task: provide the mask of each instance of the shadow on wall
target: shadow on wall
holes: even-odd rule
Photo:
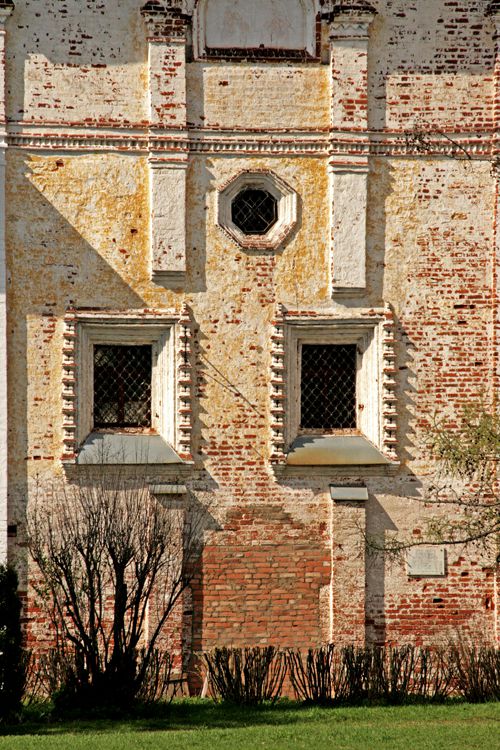
[[[18,543],[24,536],[24,530],[29,479],[52,472],[62,450],[61,440],[62,406],[61,395],[62,363],[62,342],[60,322],[68,306],[115,308],[139,308],[147,306],[144,300],[135,293],[97,249],[87,242],[82,236],[42,193],[43,185],[38,188],[34,185],[31,163],[27,160],[24,177],[17,177],[19,164],[8,163],[8,170],[16,170],[8,180],[10,197],[7,207],[7,238],[9,275],[13,281],[8,296],[9,320],[8,354],[9,362],[9,487],[10,523],[18,525]],[[26,586],[27,559],[23,557],[18,568],[22,587]],[[17,554],[26,555],[25,547],[17,546]],[[52,160],[53,169],[58,169],[57,162]]]
[[[129,225],[131,218],[118,210],[113,216],[102,217],[103,205],[95,202],[89,174],[84,175],[85,191],[54,174],[65,168],[65,157],[18,159],[12,156],[7,226],[10,277],[15,281],[9,293],[9,402],[10,406],[9,443],[10,472],[9,521],[12,527],[9,554],[19,572],[22,592],[26,592],[30,563],[25,545],[27,503],[38,482],[50,481],[59,474],[58,464],[61,451],[62,401],[61,397],[62,361],[61,319],[69,306],[109,309],[140,309],[150,306],[149,301],[133,290],[126,280],[127,267],[114,236],[113,227],[128,238],[131,263],[140,255],[140,231],[131,235]],[[220,528],[209,507],[209,498],[218,487],[210,475],[198,464],[193,479],[188,488],[190,503],[201,520],[202,531],[216,531]],[[172,483],[172,469],[145,465],[141,470],[155,483]],[[102,467],[70,467],[64,472],[67,479],[72,482],[84,472],[102,471]],[[57,203],[66,215],[62,214],[44,193],[47,185],[56,192]],[[186,635],[192,630],[192,612],[187,609],[182,624]],[[149,284],[147,263],[140,257],[139,269],[144,275],[143,288]],[[85,229],[86,239],[68,219],[72,212]],[[201,435],[200,415],[195,413],[195,435]],[[99,230],[100,220],[108,222],[106,231]],[[98,237],[99,245],[90,243],[93,236]],[[121,194],[119,200],[127,201],[129,196]],[[106,466],[107,474],[118,469]],[[137,473],[137,467],[124,470]],[[42,622],[39,632],[46,632]],[[78,156],[71,156],[75,164]],[[89,219],[82,218],[86,211]]]
[[[367,549],[366,554],[365,587],[365,636],[367,645],[386,644],[386,610],[385,595],[386,559],[384,553]],[[398,530],[390,517],[374,495],[370,494],[366,507],[366,527],[365,532],[368,538],[372,538],[383,544],[387,530],[394,533]]]
[[[485,15],[488,0],[468,0],[462,3],[447,3],[442,0],[430,0],[426,2],[410,2],[403,0],[372,0],[378,12],[372,26],[368,65],[370,86],[369,107],[369,128],[373,130],[410,128],[419,123],[454,129],[454,125],[459,121],[462,129],[473,129],[476,118],[481,118],[480,126],[484,129],[484,103],[476,111],[471,101],[477,88],[479,98],[485,97],[481,82],[494,74],[495,46],[493,38],[493,25]],[[454,96],[447,96],[450,90]]]
[[[190,159],[187,177],[186,233],[186,258],[187,276],[185,288],[187,292],[207,292],[206,267],[207,259],[208,219],[210,212],[210,201],[214,200],[214,176],[208,166],[206,157],[202,156],[198,158],[194,157]]]
[[[147,62],[146,33],[139,10],[142,3],[137,0],[104,1],[99,3],[76,0],[41,4],[39,0],[26,0],[15,4],[15,8],[7,23],[8,48],[7,65],[7,109],[9,118],[17,120],[84,121],[88,123],[107,121],[137,123],[146,119],[146,100],[142,77],[143,67]]]

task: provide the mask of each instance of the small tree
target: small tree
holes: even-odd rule
[[[18,581],[16,572],[11,568],[4,566],[0,566],[0,719],[10,718],[19,710],[24,689],[26,662],[22,645],[21,620],[20,621],[21,603],[17,591]]]
[[[497,474],[497,465],[500,458],[500,418],[496,413],[491,413],[480,403],[472,403],[463,408],[459,424],[449,428],[443,421],[437,420],[429,432],[427,445],[430,455],[437,461],[433,480],[422,498],[428,513],[428,519],[419,540],[401,538],[398,534],[380,542],[372,538],[368,539],[368,547],[397,556],[407,548],[420,545],[477,545],[499,562],[500,498]]]
[[[151,665],[163,629],[176,604],[192,579],[202,548],[202,513],[190,508],[165,508],[150,492],[146,482],[113,477],[109,480],[89,476],[83,481],[38,493],[28,518],[28,548],[42,575],[37,590],[50,606],[59,653],[67,657],[63,694],[65,701],[80,706],[127,705],[137,696]]]

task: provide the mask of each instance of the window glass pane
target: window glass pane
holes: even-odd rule
[[[94,428],[111,427],[151,427],[151,389],[152,349],[151,345],[138,346],[94,345]]]
[[[264,234],[277,222],[277,199],[265,190],[252,188],[246,188],[239,193],[234,199],[231,206],[233,223],[245,234],[255,235]]]
[[[356,345],[320,345],[304,344],[302,348],[301,371],[301,428],[319,430],[356,428]]]

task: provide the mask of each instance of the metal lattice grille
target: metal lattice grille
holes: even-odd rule
[[[301,427],[305,429],[343,429],[356,428],[356,344],[347,345],[303,345],[301,367]]]
[[[109,345],[94,345],[94,427],[98,428],[113,427],[151,427],[151,393],[152,349],[151,345],[131,346]]]
[[[277,221],[277,199],[265,190],[250,188],[246,188],[239,193],[234,199],[231,206],[233,223],[245,234],[252,235],[261,235],[266,233]]]

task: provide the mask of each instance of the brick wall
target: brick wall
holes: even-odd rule
[[[208,544],[193,591],[192,639],[196,648],[253,643],[305,646],[323,641],[434,641],[458,629],[493,637],[496,613],[492,564],[475,549],[448,549],[448,573],[444,579],[408,579],[404,566],[365,558],[361,530],[410,532],[423,526],[421,496],[434,469],[422,450],[426,426],[435,409],[453,422],[462,404],[481,393],[492,396],[496,344],[493,338],[496,184],[491,164],[495,88],[493,26],[484,16],[486,1],[378,0],[370,35],[366,91],[350,102],[352,87],[342,88],[331,75],[326,28],[316,60],[239,62],[194,61],[187,41],[186,102],[173,81],[158,81],[168,117],[155,128],[155,155],[187,155],[186,272],[181,285],[155,284],[150,273],[148,157],[152,150],[147,124],[149,101],[147,34],[138,0],[110,3],[19,0],[8,24],[7,86],[8,92],[7,216],[9,403],[9,521],[19,526],[9,548],[28,588],[29,568],[24,540],[24,518],[35,481],[63,476],[61,391],[63,315],[69,306],[122,310],[191,308],[194,332],[193,467],[185,481],[191,496],[206,508]],[[398,453],[401,465],[393,476],[367,474],[355,469],[275,473],[269,462],[269,382],[272,323],[277,302],[293,309],[327,311],[341,318],[354,309],[392,305],[396,318]],[[287,243],[276,252],[243,251],[216,224],[216,191],[242,169],[272,170],[299,194],[299,223]],[[332,149],[342,161],[361,151],[368,161],[367,286],[362,299],[332,300],[330,285],[330,204],[328,170]],[[370,491],[366,508],[331,506],[329,483],[363,481]],[[29,594],[26,616],[34,633],[42,626]],[[356,72],[356,54],[343,61],[343,70]],[[429,142],[423,150],[413,136],[423,130]],[[173,471],[158,471],[168,482]]]

